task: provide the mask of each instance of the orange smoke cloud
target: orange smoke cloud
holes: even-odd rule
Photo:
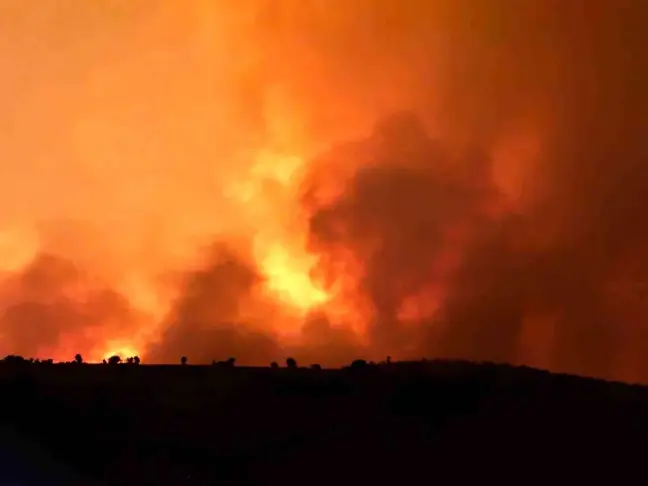
[[[646,308],[638,294],[648,260],[643,218],[646,99],[643,43],[644,7],[614,9],[597,0],[590,5],[587,24],[576,7],[539,0],[520,6],[511,0],[485,4],[472,1],[261,1],[134,2],[110,0],[90,4],[79,0],[52,7],[8,1],[0,9],[0,104],[0,352],[69,359],[77,352],[94,361],[113,353],[139,354],[149,361],[176,361],[182,354],[202,363],[233,356],[246,363],[263,363],[289,355],[333,365],[357,357],[444,355],[520,362],[591,374],[648,380],[643,348]]]

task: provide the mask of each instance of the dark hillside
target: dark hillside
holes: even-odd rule
[[[222,368],[215,366],[98,365],[7,363],[0,365],[3,394],[0,418],[13,432],[4,434],[5,448],[36,471],[51,463],[101,484],[135,485],[274,484],[291,485],[456,483],[475,480],[510,484],[544,478],[556,480],[571,475],[580,481],[602,480],[603,476],[620,481],[622,475],[641,477],[643,453],[648,432],[648,388],[500,365],[453,362],[421,362],[339,370],[248,368]],[[85,480],[68,478],[60,484],[90,484]],[[13,447],[16,441],[33,444],[29,447]]]

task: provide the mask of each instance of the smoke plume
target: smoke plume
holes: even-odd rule
[[[630,380],[648,380],[646,280],[648,269],[647,191],[648,56],[645,52],[648,8],[639,0],[592,0],[586,7],[550,0],[480,2],[476,0],[241,1],[149,2],[142,5],[122,0],[72,1],[52,7],[9,0],[0,7],[1,113],[0,118],[0,346],[2,352],[69,359],[78,351],[96,361],[110,353],[139,354],[151,362],[175,362],[184,354],[194,363],[236,357],[243,363],[259,364],[293,355],[301,361],[335,365],[356,358],[444,356],[507,361]]]

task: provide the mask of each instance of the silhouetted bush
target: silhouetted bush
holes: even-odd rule
[[[224,361],[219,361],[213,360],[211,365],[215,366],[227,368],[231,368],[235,367],[236,359],[232,357],[231,357]]]
[[[108,359],[108,364],[116,365],[120,363],[121,363],[121,357],[116,355],[112,356]]]
[[[74,360],[75,363],[78,364],[83,364],[83,359],[81,354],[76,354]]]
[[[291,368],[292,369],[297,368],[297,363],[295,359],[291,357],[290,357],[286,359],[286,364],[287,368]]]
[[[312,364],[311,367],[311,369],[316,370],[320,370],[322,369],[320,364]]]
[[[356,370],[362,369],[366,369],[368,365],[366,361],[363,359],[356,359],[351,363],[350,368]]]
[[[186,356],[182,356],[180,360],[182,366],[183,364],[183,366],[187,365],[188,360]]]
[[[139,365],[141,361],[139,356],[134,356],[133,359],[134,364]]]
[[[270,367],[273,369],[279,368],[278,362],[274,361],[270,363]]]

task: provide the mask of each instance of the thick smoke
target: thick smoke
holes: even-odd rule
[[[90,352],[99,341],[127,339],[137,333],[153,361],[175,361],[183,354],[197,362],[236,356],[242,362],[262,363],[293,354],[301,360],[337,364],[358,355],[376,358],[438,355],[513,361],[583,373],[648,380],[646,283],[647,273],[648,108],[647,7],[639,0],[592,0],[585,5],[554,0],[467,0],[249,1],[192,2],[181,8],[169,2],[151,2],[141,8],[120,0],[105,0],[95,4],[79,1],[52,8],[11,1],[0,7],[0,50],[2,61],[0,136],[0,246],[3,256],[1,347],[8,352],[46,355],[57,350]],[[307,213],[309,250],[320,259],[312,274],[335,295],[332,302],[298,317],[262,292],[265,277],[258,261],[242,250],[273,214],[288,213],[287,205]],[[231,197],[232,187],[245,187],[256,153],[264,150],[315,158],[303,168],[302,198],[289,205],[266,198],[252,208]],[[199,270],[192,266],[197,247],[211,241],[219,248]],[[279,322],[290,319],[304,324],[300,337],[281,337]],[[169,271],[183,274],[168,289],[159,276]],[[165,313],[151,318],[133,310],[140,307]]]
[[[293,344],[282,342],[272,329],[274,325],[290,318],[282,307],[275,302],[263,300],[258,291],[264,280],[253,263],[245,256],[224,245],[216,245],[208,252],[206,265],[183,276],[179,296],[165,320],[165,329],[158,341],[153,343],[146,354],[147,361],[157,363],[177,362],[180,357],[178,353],[185,350],[193,362],[205,364],[235,356],[238,363],[250,365],[264,365],[293,356],[303,363],[321,363],[338,366],[348,362],[350,358],[363,355],[365,350],[360,344],[357,336],[344,327],[332,326],[326,315],[316,312],[305,317],[299,339]]]
[[[259,283],[260,277],[255,268],[240,256],[219,245],[211,251],[208,259],[209,263],[205,268],[189,273],[186,277],[178,300],[167,317],[167,327],[160,340],[147,354],[148,360],[161,363],[178,362],[180,352],[186,352],[196,363],[209,363],[213,360],[222,360],[232,357],[245,364],[267,364],[281,356],[276,339],[266,330],[254,329],[254,314],[248,307],[261,304],[250,299],[254,286]]]
[[[482,147],[483,156],[475,152],[455,170],[410,120],[400,120],[401,131],[377,129],[364,152],[375,165],[354,175],[344,195],[316,210],[311,222],[315,247],[330,252],[340,247],[355,248],[354,257],[366,262],[361,288],[369,297],[376,312],[371,324],[379,348],[414,349],[417,353],[524,362],[582,373],[638,378],[645,372],[646,307],[641,292],[645,275],[645,197],[648,107],[644,89],[648,63],[642,46],[640,19],[647,19],[644,5],[623,1],[617,9],[603,2],[594,2],[586,19],[569,6],[531,1],[518,18],[518,9],[473,10],[476,39],[484,35],[482,45],[462,43],[455,47],[455,65],[462,67],[444,100],[459,111],[448,140],[463,126],[467,138]],[[496,162],[490,158],[499,132],[528,109],[544,123],[540,165],[527,175],[521,201],[497,211]],[[465,224],[464,239],[456,244],[461,250],[461,261],[442,284],[447,288],[441,305],[427,318],[419,319],[419,330],[413,334],[396,318],[398,305],[408,296],[438,282],[429,266],[441,252],[444,230]],[[522,22],[530,10],[537,16],[537,27]],[[414,340],[418,346],[403,344],[403,339]],[[418,136],[418,150],[411,147]]]
[[[106,285],[96,281],[76,267],[73,262],[50,254],[39,254],[22,272],[6,277],[0,289],[0,327],[2,334],[0,353],[40,357],[55,357],[59,359],[71,359],[77,351],[91,351],[96,343],[108,338],[112,339],[127,338],[133,334],[142,316],[132,309],[127,299]]]
[[[486,218],[484,212],[493,196],[493,188],[484,169],[488,167],[480,160],[454,161],[444,155],[442,148],[428,137],[416,118],[408,115],[397,115],[380,124],[372,136],[359,146],[354,146],[351,155],[346,147],[332,151],[329,156],[344,159],[360,154],[369,164],[355,173],[341,197],[329,204],[314,208],[310,226],[312,236],[311,246],[314,251],[331,255],[344,254],[362,262],[363,275],[359,276],[358,289],[369,297],[375,312],[370,332],[373,345],[384,351],[401,349],[405,343],[398,342],[406,337],[398,325],[399,308],[405,299],[423,290],[426,285],[442,283],[434,280],[443,277],[435,274],[446,249],[451,230]],[[318,192],[314,178],[315,187],[307,187],[306,196]]]

